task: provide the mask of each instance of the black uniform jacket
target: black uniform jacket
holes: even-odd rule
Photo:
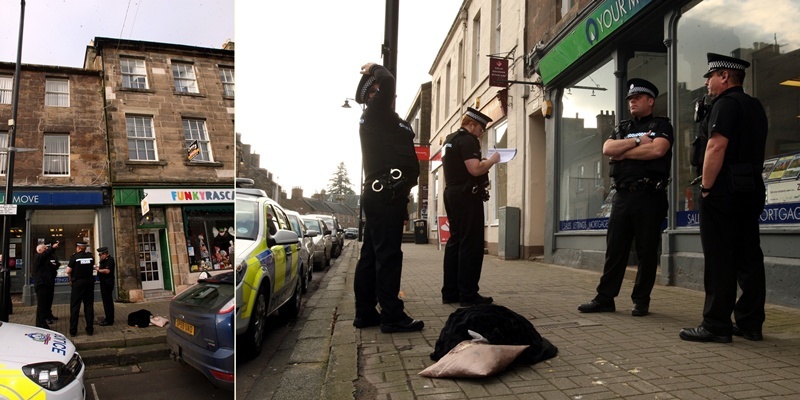
[[[408,184],[408,189],[416,185],[420,170],[414,146],[414,139],[415,135],[411,126],[394,111],[393,106],[395,95],[395,80],[391,73],[384,67],[380,65],[374,65],[371,72],[380,88],[369,102],[361,117],[359,131],[362,150],[363,164],[366,182],[371,182],[389,173],[391,169],[400,169]]]

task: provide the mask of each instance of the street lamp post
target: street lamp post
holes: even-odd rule
[[[25,0],[21,0],[21,6],[19,30],[17,55],[12,95],[12,116],[9,122],[9,130],[6,172],[7,177],[6,182],[4,203],[8,205],[12,204],[13,196],[13,184],[15,148],[15,139],[19,92],[21,69],[21,58]],[[0,321],[8,322],[11,307],[9,262],[10,258],[9,249],[9,219],[9,215],[3,213],[2,232],[2,261],[0,261],[0,270],[2,273],[2,284],[0,284]]]

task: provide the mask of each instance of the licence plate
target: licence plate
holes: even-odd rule
[[[194,335],[195,327],[192,325],[180,319],[176,318],[175,323],[175,327],[191,335]]]

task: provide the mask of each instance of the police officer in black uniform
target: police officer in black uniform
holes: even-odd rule
[[[445,181],[444,201],[450,233],[445,249],[443,264],[443,273],[442,302],[446,304],[458,302],[463,306],[493,303],[493,297],[479,295],[479,283],[482,267],[484,243],[484,221],[483,202],[488,200],[488,170],[500,160],[499,153],[495,153],[488,159],[482,158],[480,139],[492,119],[475,109],[470,106],[462,117],[461,127],[445,139],[442,158]]]
[[[401,250],[403,225],[407,214],[408,196],[412,187],[416,185],[419,174],[419,165],[413,143],[414,133],[410,125],[394,112],[395,80],[391,72],[381,65],[370,63],[363,65],[355,99],[358,103],[365,105],[360,121],[360,136],[365,182],[361,202],[366,221],[364,237],[354,279],[354,288],[356,311],[353,325],[359,329],[379,325],[383,333],[420,331],[424,326],[424,322],[412,318],[405,313],[403,300],[399,299],[403,254]],[[375,308],[380,303],[380,315]]]
[[[39,244],[36,248],[36,253],[33,259],[33,272],[34,285],[37,301],[36,318],[35,325],[40,328],[51,329],[49,325],[53,320],[52,310],[51,309],[53,300],[55,279],[59,265],[58,261],[54,254],[59,245],[59,241],[51,245]]]
[[[619,293],[624,277],[631,248],[633,241],[639,262],[635,282],[631,296],[633,303],[632,316],[644,316],[649,313],[650,295],[655,282],[659,255],[658,248],[660,241],[661,227],[668,212],[668,200],[666,190],[669,180],[673,141],[673,128],[668,118],[652,116],[652,111],[659,91],[651,82],[637,78],[627,81],[628,91],[627,99],[632,119],[619,122],[612,136],[603,144],[603,154],[611,159],[610,175],[616,192],[613,198],[607,233],[607,247],[603,272],[594,299],[579,306],[578,310],[585,313],[615,311],[614,299]]]
[[[113,291],[115,284],[115,279],[114,275],[115,267],[115,262],[114,258],[110,256],[107,247],[101,247],[97,249],[100,259],[99,264],[96,269],[99,280],[101,295],[105,316],[99,323],[100,326],[108,326],[113,325],[115,318],[114,312]]]
[[[77,335],[78,322],[81,304],[83,304],[86,323],[86,332],[89,336],[93,334],[94,310],[93,311],[94,291],[94,260],[91,254],[86,252],[87,243],[77,243],[76,248],[77,252],[72,255],[69,261],[66,272],[70,277],[71,286],[70,307],[70,320],[69,333],[72,337]]]
[[[707,53],[709,69],[705,75],[708,94],[713,97],[711,111],[707,114],[704,134],[708,139],[703,159],[700,210],[700,233],[705,259],[704,272],[705,300],[702,323],[698,327],[682,329],[679,334],[681,340],[726,343],[732,341],[732,335],[742,336],[746,339],[756,341],[763,340],[762,328],[765,318],[765,280],[764,257],[760,246],[759,219],[765,204],[765,187],[761,173],[763,167],[768,123],[764,108],[758,100],[744,93],[742,86],[745,76],[745,70],[750,64],[744,60],[712,53]],[[737,281],[742,293],[737,302]],[[736,321],[732,325],[731,313]]]

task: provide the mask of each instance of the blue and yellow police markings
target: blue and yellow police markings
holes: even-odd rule
[[[28,399],[42,400],[46,399],[46,393],[44,389],[22,373],[20,369],[10,369],[5,365],[0,364],[0,399],[21,399],[30,400]]]
[[[243,287],[242,300],[244,304],[241,314],[241,318],[250,318],[258,291],[265,274],[269,273],[275,269],[275,255],[271,249],[266,247],[266,243],[263,243],[263,248],[258,248],[254,250],[251,257],[247,259],[248,268],[245,276],[243,280]]]
[[[298,274],[297,270],[299,258],[297,256],[299,253],[298,248],[298,244],[290,244],[292,245],[276,246],[272,247],[275,253],[281,252],[284,257],[277,257],[284,262],[275,264],[275,276],[273,289],[273,293],[277,293],[285,287],[292,277]]]

